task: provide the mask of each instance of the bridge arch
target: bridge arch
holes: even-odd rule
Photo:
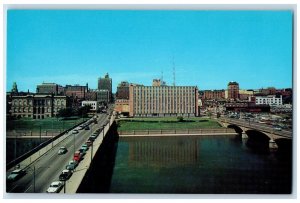
[[[243,129],[238,126],[233,124],[229,124],[227,127],[227,128],[231,128],[235,130],[237,132],[235,133],[242,134],[243,133]]]

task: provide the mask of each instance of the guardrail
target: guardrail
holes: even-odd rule
[[[214,135],[215,134],[222,134],[226,133],[226,134],[230,133],[230,134],[234,133],[235,134],[236,133],[234,129],[226,128],[218,128],[214,129],[172,129],[150,130],[134,130],[122,131],[118,131],[119,136],[126,135],[159,135],[170,134],[179,135],[184,134],[182,135],[188,134],[201,135],[206,134],[204,135],[210,134]]]

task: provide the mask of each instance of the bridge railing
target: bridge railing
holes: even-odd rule
[[[222,122],[233,124],[241,126],[252,129],[263,131],[268,133],[272,133],[272,134],[284,137],[292,137],[293,132],[284,130],[281,131],[273,129],[272,127],[261,125],[258,123],[251,122],[239,120],[227,118],[226,119],[222,118],[217,119]]]

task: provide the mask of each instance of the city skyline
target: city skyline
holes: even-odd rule
[[[9,10],[7,18],[7,49],[6,92],[11,90],[13,82],[17,82],[19,91],[36,91],[36,85],[46,82],[53,82],[64,86],[68,84],[88,84],[93,89],[97,89],[97,79],[108,73],[112,79],[114,92],[121,81],[151,85],[153,78],[163,78],[169,86],[173,84],[173,66],[175,66],[176,85],[198,86],[199,90],[212,89],[226,89],[229,81],[237,81],[242,89],[258,89],[264,87],[288,88],[292,86],[292,11],[119,11],[107,11],[37,10]]]

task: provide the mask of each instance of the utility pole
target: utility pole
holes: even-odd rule
[[[89,164],[92,164],[93,154],[93,144],[92,142],[91,149],[91,163]]]
[[[41,125],[39,126],[40,130],[40,143],[38,144],[41,144],[41,133],[42,129],[41,131]]]
[[[33,187],[34,190],[34,194],[36,190],[35,189],[35,165],[32,167],[34,167],[33,170],[33,185],[34,189]]]

